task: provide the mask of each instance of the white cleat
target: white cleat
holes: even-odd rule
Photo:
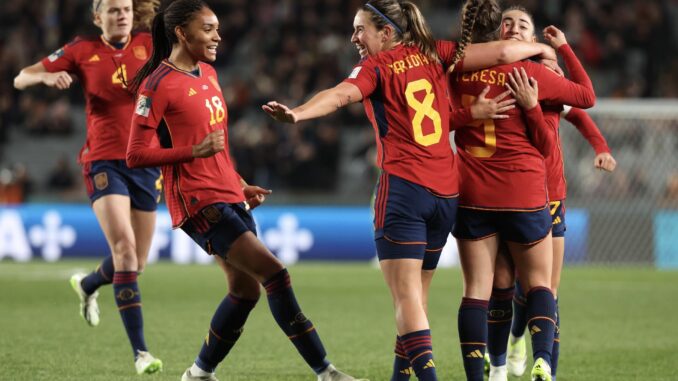
[[[507,367],[506,365],[500,366],[495,367],[495,366],[490,365],[489,377],[488,381],[507,381],[508,379],[508,372]]]
[[[342,372],[336,369],[331,363],[322,373],[318,374],[318,381],[370,381],[365,379],[357,379]]]
[[[99,309],[97,301],[98,292],[96,291],[90,295],[86,294],[81,285],[81,281],[87,275],[83,273],[76,273],[70,279],[70,285],[78,296],[80,300],[80,314],[83,318],[90,326],[95,327],[100,323],[99,315]]]
[[[516,338],[511,333],[509,340],[507,355],[507,369],[509,374],[516,377],[521,377],[525,373],[527,366],[527,352],[525,335]]]
[[[200,375],[195,375],[191,373],[191,368],[188,368],[183,374],[181,380],[182,381],[220,381],[216,378],[215,373],[213,373],[201,372],[204,374]]]
[[[138,355],[135,361],[135,365],[136,371],[138,375],[145,374],[153,374],[162,371],[163,364],[161,360],[156,358],[148,352],[144,351],[138,351]]]

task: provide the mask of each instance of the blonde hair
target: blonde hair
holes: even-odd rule
[[[156,12],[160,5],[160,0],[132,0],[133,11],[134,15],[133,22],[133,29],[145,29],[150,30],[151,25]],[[104,0],[93,0],[92,7],[92,12],[94,16],[99,13],[102,4]]]

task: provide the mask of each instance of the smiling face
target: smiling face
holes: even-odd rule
[[[218,32],[219,24],[217,17],[211,9],[204,7],[196,13],[184,27],[177,27],[181,31],[177,31],[179,40],[184,44],[191,57],[198,61],[212,62],[216,60],[218,44],[221,40]]]
[[[112,42],[119,42],[123,41],[130,35],[133,25],[133,4],[132,0],[101,0],[94,2],[94,23],[102,29],[105,39]]]
[[[377,29],[375,25],[371,20],[371,13],[362,10],[359,10],[356,14],[353,25],[354,29],[351,39],[351,41],[357,48],[361,58],[374,55],[380,52],[384,45],[384,32]]]
[[[521,10],[513,9],[514,10],[509,10],[503,13],[501,31],[501,40],[513,40],[529,42],[535,42],[536,40],[534,24],[530,15]]]

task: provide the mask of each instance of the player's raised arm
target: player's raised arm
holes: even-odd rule
[[[328,115],[349,104],[361,101],[363,97],[358,87],[349,83],[343,82],[334,87],[321,91],[315,95],[307,102],[292,109],[284,105],[274,101],[269,102],[261,108],[274,119],[280,122],[291,123],[295,123],[309,119],[313,119]]]
[[[573,124],[589,143],[596,153],[594,160],[594,167],[609,172],[613,172],[616,167],[616,161],[613,156],[606,140],[591,117],[583,110],[576,108],[567,107],[563,113],[566,120]]]

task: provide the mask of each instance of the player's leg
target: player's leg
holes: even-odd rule
[[[158,168],[152,168],[130,169],[125,167],[124,171],[127,179],[131,205],[131,222],[135,235],[136,252],[138,271],[141,275],[146,266],[150,248],[155,230],[157,206],[160,200],[162,189],[162,177]]]
[[[226,275],[229,293],[225,297],[217,308],[212,318],[208,332],[199,354],[191,368],[187,369],[182,379],[187,380],[215,379],[214,373],[219,363],[226,357],[241,335],[250,312],[255,306],[260,296],[260,286],[256,279],[237,269],[216,255],[215,259]]]
[[[551,232],[551,220],[547,207],[543,210],[534,212],[519,212],[507,213],[506,221],[503,232],[518,272],[520,281],[527,291],[527,310],[528,328],[530,332],[533,352],[533,357],[535,361],[532,371],[532,380],[551,380],[550,368],[554,334],[555,330],[555,301],[551,288],[551,277],[553,262],[553,250]]]
[[[501,245],[495,265],[494,282],[488,310],[488,342],[487,350],[489,355],[486,361],[489,360],[489,377],[490,381],[499,381],[506,380],[508,376],[507,367],[507,347],[511,326],[513,311],[512,301],[514,294],[514,267],[505,245]]]
[[[498,248],[498,239],[496,235],[476,240],[457,239],[464,284],[462,301],[458,313],[458,329],[462,355],[467,381],[481,381],[484,377],[484,355],[487,341],[488,309],[489,300],[491,296],[495,259]]]
[[[555,381],[557,372],[560,348],[560,317],[558,298],[558,289],[560,284],[562,271],[564,262],[565,246],[565,233],[566,229],[565,218],[565,208],[564,201],[551,203],[551,210],[553,225],[552,236],[553,234],[553,257],[552,288],[556,301],[556,325],[552,355],[551,371],[553,379]]]

